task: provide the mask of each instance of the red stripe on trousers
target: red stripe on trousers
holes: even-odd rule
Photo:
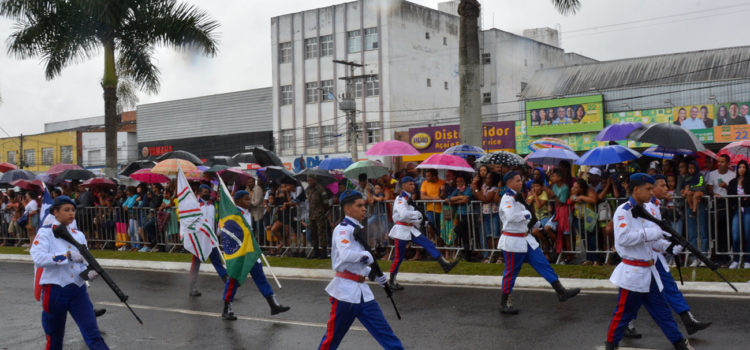
[[[228,285],[225,296],[225,302],[229,303],[230,301],[231,303],[230,297],[230,293],[231,295],[233,288],[234,280],[233,278],[229,278],[228,283]]]
[[[327,330],[325,340],[321,343],[320,350],[329,350],[333,339],[334,330],[335,322],[335,318],[338,300],[332,297],[331,296],[330,300],[332,304],[331,309],[330,318],[327,325]]]
[[[399,241],[398,239],[394,239],[394,243],[395,253],[394,260],[391,266],[389,273],[391,273],[392,274],[399,262],[401,257],[400,250],[398,249],[399,245]]]
[[[614,334],[616,329],[618,325],[621,321],[623,315],[628,294],[628,290],[624,289],[621,289],[620,298],[618,302],[618,306],[612,321],[609,327],[607,335],[607,341],[611,343],[613,342]]]
[[[51,348],[51,337],[48,335],[46,335],[46,339],[47,341],[46,345],[45,350],[50,350]]]
[[[503,283],[503,293],[506,294],[510,294],[509,290],[514,268],[514,259],[515,261],[514,253],[510,252],[508,252],[508,254],[510,258],[510,262],[505,262],[509,264],[505,267],[509,267],[508,272],[504,277],[505,281]]]
[[[49,309],[49,299],[50,289],[51,285],[48,284],[43,286],[43,310],[48,313],[50,312]]]

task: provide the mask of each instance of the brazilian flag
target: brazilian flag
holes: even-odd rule
[[[262,252],[253,235],[251,226],[244,218],[240,210],[235,205],[228,191],[222,182],[220,186],[220,194],[217,209],[219,221],[218,229],[221,234],[221,242],[226,262],[227,272],[229,276],[237,280],[240,285],[244,282],[253,266],[256,264]]]

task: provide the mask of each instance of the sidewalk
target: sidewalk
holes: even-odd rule
[[[410,284],[425,284],[447,286],[482,287],[495,287],[499,289],[501,282],[501,276],[488,276],[445,274],[399,273],[399,282]],[[97,259],[103,268],[137,269],[161,271],[188,272],[190,268],[191,263],[177,262],[162,262],[137,260]],[[729,286],[722,282],[685,282],[685,286],[680,286],[680,290],[686,293],[706,293],[750,296],[750,283],[734,283],[740,293],[734,293]],[[331,269],[314,269],[274,267],[273,271],[278,278],[296,278],[330,280],[335,275]],[[588,291],[596,290],[605,291],[613,291],[617,289],[612,283],[606,280],[562,278],[561,282],[568,288],[581,288]],[[542,288],[549,289],[549,285],[542,277],[518,277],[515,286],[522,288]],[[30,255],[10,254],[0,254],[0,261],[9,262],[32,262]],[[201,273],[215,274],[212,264],[201,264]],[[268,268],[264,266],[264,270],[270,280],[272,277]]]

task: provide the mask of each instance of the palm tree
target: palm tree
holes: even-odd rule
[[[159,88],[159,70],[150,59],[157,46],[198,50],[208,56],[216,55],[218,42],[213,31],[220,25],[198,8],[172,0],[0,0],[0,15],[16,21],[15,30],[8,38],[8,53],[24,59],[40,56],[45,64],[46,79],[53,79],[68,65],[94,56],[103,50],[104,55],[104,72],[101,83],[105,105],[106,171],[108,176],[116,176],[117,159],[116,140],[118,122],[117,111],[117,95],[119,78],[129,79],[137,89],[150,93],[156,93]]]
[[[480,14],[480,4],[478,0],[461,0],[458,9],[460,20],[459,53],[459,70],[460,102],[459,107],[461,143],[482,146],[482,126],[481,110],[482,106],[479,83],[480,79],[479,38],[478,18]],[[551,0],[556,9],[564,15],[573,14],[580,8],[580,0]]]

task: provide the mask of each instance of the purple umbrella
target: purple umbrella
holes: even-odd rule
[[[597,141],[617,141],[626,139],[628,134],[640,127],[644,124],[637,122],[627,122],[625,123],[613,124],[606,127],[599,132],[595,139]]]

